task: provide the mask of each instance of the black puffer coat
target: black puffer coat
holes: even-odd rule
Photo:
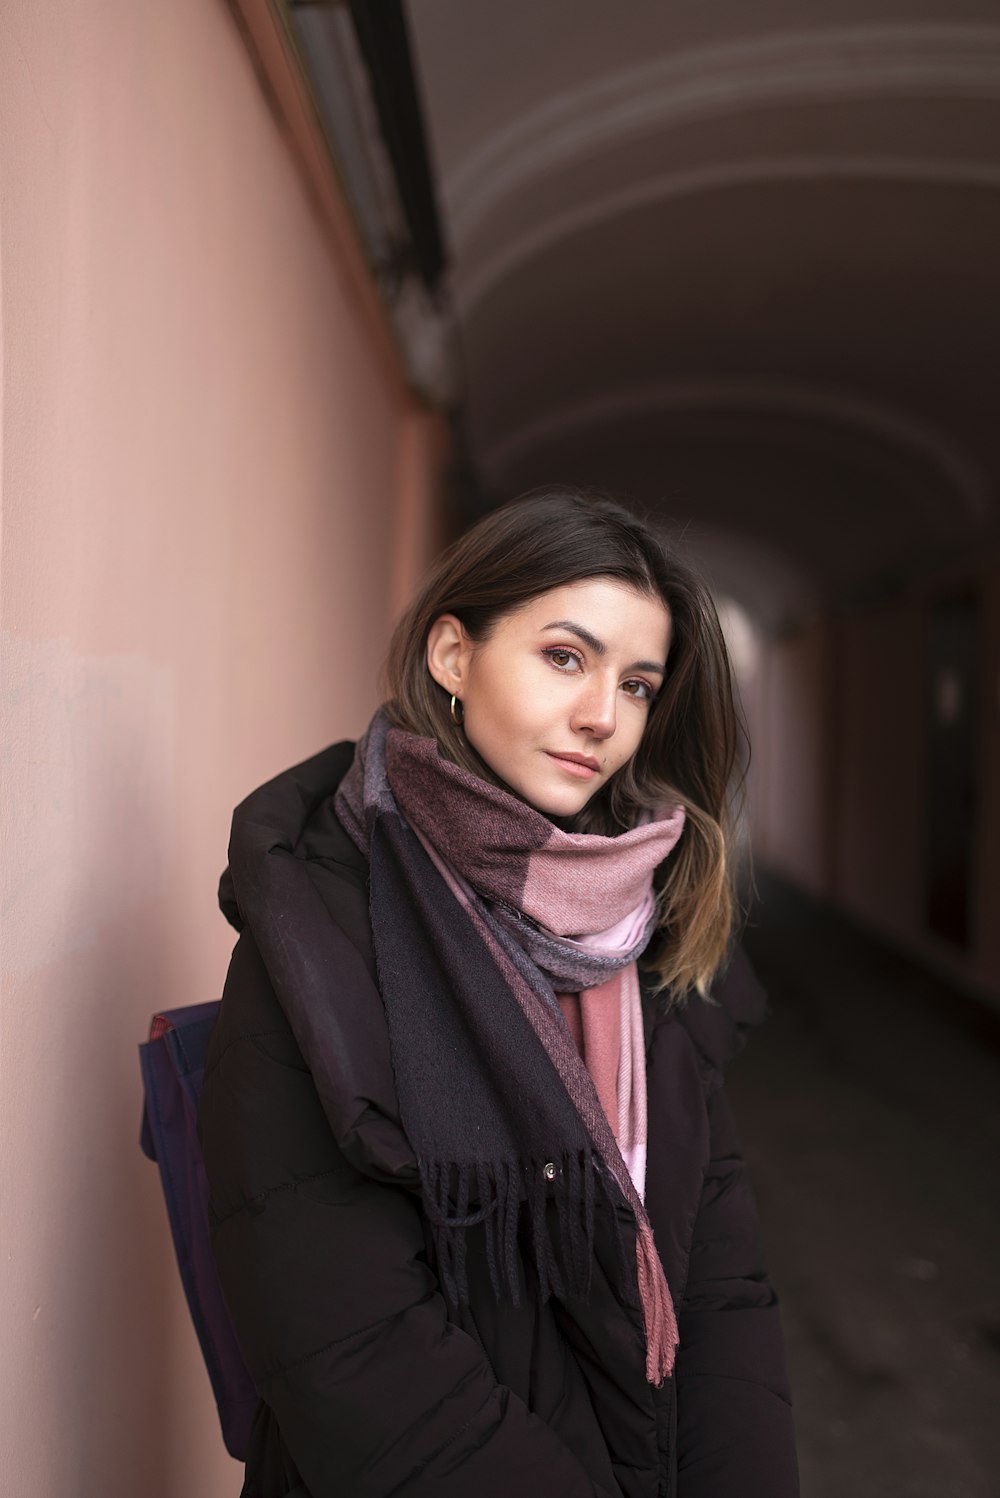
[[[323,1107],[249,928],[244,927],[227,873],[220,891],[224,912],[240,930],[207,1060],[198,1124],[210,1183],[214,1250],[239,1339],[262,1396],[247,1464],[246,1498],[660,1498],[794,1498],[798,1491],[791,1410],[777,1302],[763,1268],[753,1199],[721,1083],[723,1067],[766,1011],[763,994],[739,953],[718,991],[718,1008],[698,999],[664,1016],[646,996],[649,1146],[646,1201],[678,1317],[680,1346],[674,1375],[657,1391],[645,1382],[641,1312],[597,1275],[587,1304],[541,1303],[526,1263],[527,1299],[518,1309],[496,1304],[485,1263],[470,1234],[470,1306],[452,1307],[441,1296],[421,1207],[414,1156],[399,1121],[368,917],[367,864],[333,815],[332,796],[354,748],[344,743],[271,782],[234,813],[264,825],[261,857],[295,854],[297,876],[314,886],[342,936],[343,970],[329,973],[329,997],[342,1057],[343,1096]],[[286,804],[290,778],[296,788],[294,825],[269,826],[269,810]],[[279,914],[288,943],[296,942],[295,903]]]

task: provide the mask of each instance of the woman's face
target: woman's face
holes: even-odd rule
[[[615,580],[596,578],[553,589],[499,620],[488,640],[475,646],[455,616],[443,615],[433,622],[428,641],[428,666],[436,682],[462,700],[466,738],[493,772],[524,800],[549,816],[572,817],[635,753],[646,726],[652,702],[664,679],[671,623],[665,604]]]

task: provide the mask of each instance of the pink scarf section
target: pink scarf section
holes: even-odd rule
[[[640,1200],[644,1200],[647,1143],[645,1046],[640,991],[635,961],[631,962],[618,973],[601,984],[575,994],[557,993],[558,1002],[580,1056],[589,1072]],[[649,890],[640,905],[610,929],[578,938],[580,946],[610,954],[633,947],[638,933],[644,929],[654,904]]]

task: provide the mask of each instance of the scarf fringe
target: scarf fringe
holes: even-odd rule
[[[647,1222],[640,1225],[636,1241],[636,1268],[646,1336],[646,1375],[649,1382],[657,1386],[672,1373],[679,1337],[673,1304],[659,1262],[651,1231]]]
[[[482,1227],[490,1280],[496,1300],[519,1307],[522,1296],[519,1226],[523,1218],[529,1230],[531,1257],[538,1278],[540,1299],[589,1298],[593,1265],[596,1182],[616,1224],[622,1198],[598,1157],[581,1151],[547,1162],[531,1159],[526,1166],[506,1161],[483,1163],[428,1162],[421,1165],[424,1205],[431,1228],[440,1282],[446,1298],[455,1306],[470,1303],[467,1268],[468,1232]],[[671,1374],[679,1338],[674,1311],[648,1224],[639,1222],[634,1257],[627,1253],[620,1230],[612,1233],[621,1283],[631,1288],[643,1317],[646,1345],[646,1377],[656,1385]],[[555,1206],[556,1235],[551,1230],[550,1198]],[[545,1173],[546,1164],[556,1166],[551,1182]],[[470,1211],[473,1199],[482,1204]]]
[[[519,1306],[522,1298],[520,1224],[525,1223],[541,1299],[589,1298],[593,1267],[595,1200],[595,1175],[608,1202],[614,1202],[598,1158],[583,1150],[544,1161],[532,1158],[527,1162],[422,1162],[420,1168],[424,1205],[431,1229],[442,1287],[447,1299],[455,1306],[469,1303],[467,1256],[469,1231],[482,1227],[490,1282],[497,1301]],[[629,1269],[618,1232],[612,1234],[618,1247],[621,1268]],[[551,1181],[546,1174],[546,1167],[556,1168]],[[549,1199],[554,1203],[555,1214],[548,1212]],[[635,1280],[635,1264],[628,1278]],[[470,1211],[472,1200],[481,1204]]]

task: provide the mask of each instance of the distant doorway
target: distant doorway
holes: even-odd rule
[[[928,639],[929,759],[928,771],[926,921],[932,932],[964,948],[972,942],[970,903],[977,807],[976,762],[976,692],[980,614],[979,601],[974,595],[965,593],[937,601],[931,608]]]

